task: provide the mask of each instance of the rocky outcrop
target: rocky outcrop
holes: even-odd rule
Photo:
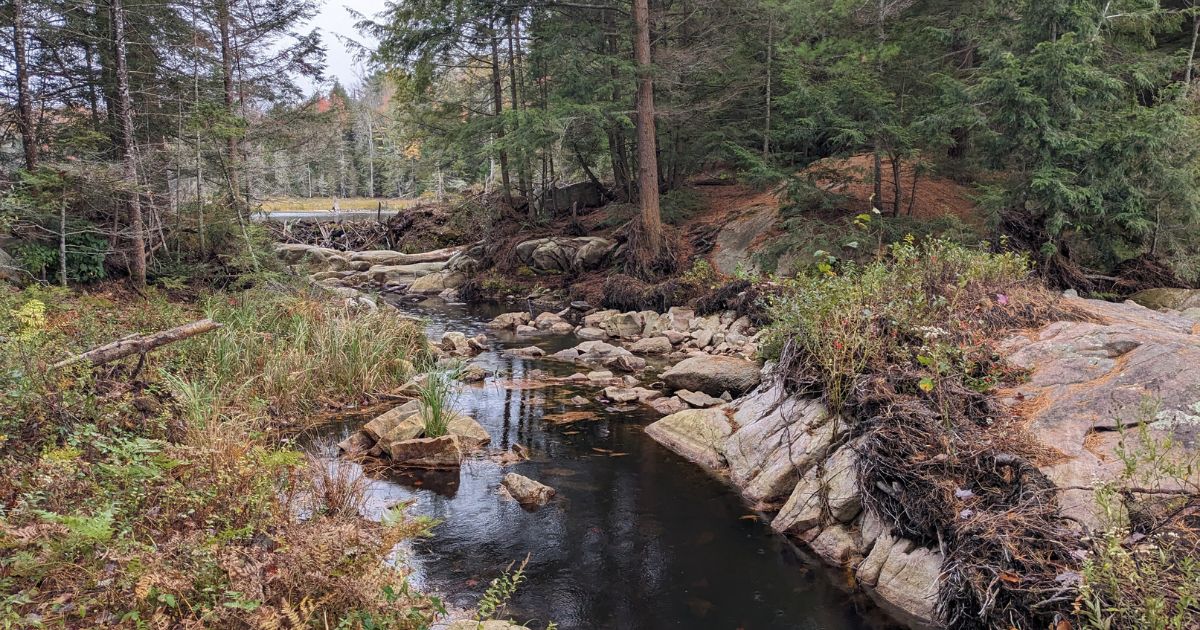
[[[939,628],[936,611],[944,558],[940,552],[895,535],[891,527],[864,506],[858,474],[858,446],[844,422],[829,413],[819,401],[793,396],[767,382],[730,404],[705,410],[687,410],[669,415],[645,428],[650,436],[685,457],[725,477],[761,509],[777,509],[771,527],[804,542],[828,563],[854,570],[858,581],[885,612],[912,628]],[[1118,426],[1147,421],[1150,432],[1194,449],[1200,428],[1200,372],[1190,368],[1200,360],[1200,325],[1174,312],[1156,312],[1130,302],[1120,304],[1068,297],[1064,304],[1083,316],[1073,321],[1056,322],[1009,338],[998,346],[1009,364],[1028,370],[1028,381],[998,395],[1027,424],[1029,436],[1050,454],[1038,466],[1057,485],[1062,513],[1084,525],[1100,525],[1092,487],[1119,479],[1123,466],[1117,454]]]
[[[516,256],[520,263],[537,272],[550,273],[579,272],[597,269],[605,264],[616,245],[613,241],[599,237],[550,237],[520,242],[514,249]]]
[[[1027,382],[1004,394],[1013,411],[1027,420],[1029,436],[1059,456],[1039,467],[1057,486],[1072,488],[1060,491],[1059,501],[1064,513],[1094,528],[1102,519],[1091,488],[1118,478],[1124,466],[1116,451],[1121,438],[1118,428],[1148,422],[1153,433],[1181,444],[1193,444],[1200,433],[1200,372],[1193,367],[1200,364],[1200,325],[1178,315],[1153,311],[1132,302],[1116,303],[1070,298],[1065,302],[1085,314],[1084,321],[1055,322],[1037,331],[1012,336],[1000,346],[1009,364],[1031,371]]]

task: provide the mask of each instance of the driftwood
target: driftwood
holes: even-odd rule
[[[136,354],[141,356],[158,347],[182,340],[220,328],[222,325],[210,319],[202,319],[167,330],[146,335],[134,334],[61,361],[53,365],[51,369],[59,369],[83,361],[89,361],[94,365],[100,365]]]

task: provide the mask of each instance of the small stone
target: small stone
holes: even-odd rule
[[[605,397],[614,402],[623,403],[633,402],[639,400],[638,392],[632,389],[615,387],[611,386],[604,389],[604,393]]]
[[[675,391],[675,396],[693,407],[702,408],[713,407],[724,403],[721,399],[710,396],[702,392],[693,392],[685,389]]]
[[[610,380],[614,377],[612,371],[602,370],[600,371],[595,371],[589,372],[586,376],[587,380],[594,382],[605,382]]]

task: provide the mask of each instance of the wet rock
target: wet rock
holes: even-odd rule
[[[635,354],[640,354],[657,355],[670,353],[672,349],[672,343],[666,336],[656,336],[654,337],[646,337],[636,342],[628,349]]]
[[[665,397],[650,401],[650,405],[654,410],[663,415],[671,415],[689,409],[689,405],[677,397],[674,396],[670,397]]]
[[[554,496],[556,491],[551,487],[516,473],[508,473],[503,477],[502,484],[511,496],[524,506],[534,508],[546,505]]]
[[[646,427],[646,433],[663,445],[689,460],[711,470],[719,470],[725,466],[725,459],[723,455],[726,440],[733,431],[724,411],[713,409],[690,409],[667,416]]]
[[[458,437],[453,434],[434,438],[419,438],[389,442],[382,447],[389,456],[393,465],[401,467],[435,469],[460,467],[464,454]]]
[[[473,364],[465,367],[459,380],[466,383],[476,383],[484,381],[489,374],[487,370],[481,366]]]
[[[529,312],[511,312],[502,314],[493,319],[487,326],[492,329],[503,330],[511,330],[520,325],[527,325],[531,320]]]
[[[721,399],[710,396],[702,392],[694,392],[685,389],[674,391],[675,396],[692,407],[703,408],[714,407],[725,403]]]
[[[761,380],[760,366],[750,361],[735,357],[698,356],[685,359],[661,374],[663,380],[672,389],[684,389],[703,392],[713,396],[719,396],[723,391],[728,391],[735,395],[740,395],[753,389]]]

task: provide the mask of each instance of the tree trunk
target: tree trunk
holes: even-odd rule
[[[882,192],[883,188],[882,175],[882,161],[881,150],[878,142],[876,142],[873,154],[873,158],[874,162],[873,167],[874,187],[872,199],[872,208],[882,210],[883,203]]]
[[[147,335],[135,334],[85,352],[54,364],[51,369],[59,369],[86,360],[93,365],[100,365],[136,354],[142,355],[160,346],[182,340],[220,328],[222,325],[210,319],[202,319],[164,331]],[[121,0],[113,0],[114,4],[118,4]]]
[[[128,210],[130,223],[132,252],[128,271],[136,287],[144,287],[146,278],[146,257],[145,234],[137,175],[135,134],[126,54],[127,44],[125,34],[125,15],[121,0],[112,0],[110,6],[113,30],[115,69],[117,84],[118,115],[121,133],[123,178],[129,189]]]
[[[520,34],[519,21],[519,15],[515,13],[509,17],[508,28],[508,57],[511,107],[514,112],[519,112],[523,110],[520,88],[519,69],[520,48],[519,39]],[[530,166],[528,156],[525,151],[521,151],[518,157],[518,187],[522,195],[527,199],[531,199]],[[519,128],[519,122],[514,122],[514,130]],[[530,204],[530,213],[535,211],[533,204]]]
[[[232,40],[232,19],[229,0],[219,0],[217,7],[217,16],[220,39],[224,103],[227,115],[231,118],[236,117],[235,100],[236,96],[233,72],[234,54]],[[226,174],[231,197],[231,204],[240,212],[242,203],[239,173],[240,167],[239,141],[235,133],[229,133],[227,140]]]
[[[901,166],[902,164],[900,157],[896,154],[892,154],[891,157],[893,180],[893,192],[894,196],[893,209],[893,216],[898,218],[901,214],[902,198]]]
[[[773,18],[768,15],[768,21],[766,55],[765,111],[762,150],[762,155],[764,159],[768,159],[770,152],[770,141],[772,106],[772,77],[773,39]]]
[[[499,56],[499,37],[493,20],[491,27],[491,71],[494,113],[496,118],[495,133],[498,142],[502,142],[505,135],[503,119],[503,92]],[[514,206],[510,177],[507,151],[502,148],[498,151],[504,199],[510,208]]]
[[[639,198],[645,249],[642,253],[646,260],[653,260],[661,252],[663,236],[659,200],[655,116],[650,35],[650,21],[648,0],[633,0],[633,12],[635,32],[635,60],[638,72],[637,127],[638,172]]]
[[[13,0],[13,49],[17,82],[18,110],[18,125],[20,129],[26,169],[32,171],[37,167],[38,159],[34,120],[29,87],[29,75],[26,56],[25,21],[23,0]]]
[[[1200,11],[1193,16],[1193,29],[1185,77],[1185,85],[1190,91],[1192,81],[1197,49],[1197,43],[1200,38]],[[1191,2],[1191,8],[1196,11],[1196,2]]]
[[[59,233],[59,267],[60,285],[65,288],[68,284],[67,277],[67,204],[66,195],[60,200]]]

